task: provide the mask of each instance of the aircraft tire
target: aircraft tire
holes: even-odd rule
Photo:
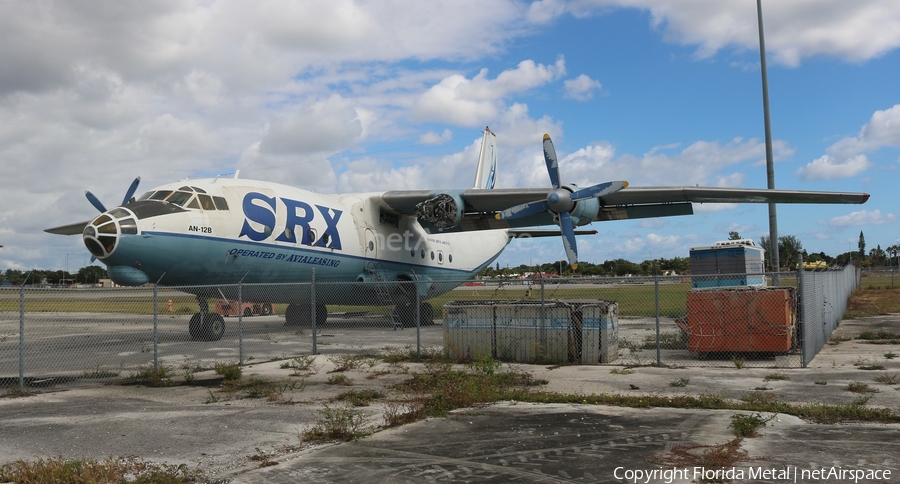
[[[311,327],[311,310],[309,304],[289,304],[285,313],[285,326],[296,326]],[[317,328],[321,327],[327,322],[327,308],[325,304],[320,303],[316,305],[316,324]]]
[[[394,320],[398,322],[402,328],[413,327],[415,326],[414,320],[415,315],[411,304],[396,304],[394,311]]]
[[[260,314],[263,316],[267,316],[273,314],[273,308],[271,303],[264,303],[262,306]]]
[[[207,314],[202,329],[202,339],[208,341],[217,341],[221,339],[225,332],[225,325],[224,318],[218,314]]]
[[[429,303],[425,302],[421,302],[420,305],[419,316],[420,314],[420,326],[427,326],[434,325],[434,310],[433,306]]]
[[[252,310],[249,308],[245,308],[243,312],[243,316],[246,317],[251,317],[253,314]]]
[[[197,341],[201,340],[202,329],[201,314],[196,312],[191,318],[189,324],[189,333],[192,341]]]

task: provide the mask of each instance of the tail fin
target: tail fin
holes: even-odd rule
[[[495,185],[498,160],[496,148],[496,135],[486,126],[483,135],[482,144],[478,162],[475,180],[473,188],[482,189],[492,189]]]

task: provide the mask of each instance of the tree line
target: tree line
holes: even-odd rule
[[[822,252],[807,253],[798,237],[791,235],[779,236],[778,241],[780,270],[795,270],[801,254],[805,263],[823,261],[830,266],[843,266],[851,263],[863,267],[880,267],[897,265],[900,252],[900,243],[883,248],[879,245],[866,251],[865,237],[861,230],[856,251],[848,251],[833,257]],[[580,260],[577,276],[606,276],[647,275],[671,273],[682,274],[690,269],[690,257],[675,257],[670,259],[662,258],[645,260],[637,263],[622,258],[596,263]],[[0,281],[8,285],[37,284],[65,285],[69,283],[82,284],[96,283],[108,277],[104,267],[93,265],[80,268],[75,274],[60,270],[37,270],[25,271],[9,269],[0,274]],[[567,276],[575,275],[565,259],[533,265],[522,264],[516,267],[488,266],[478,274],[483,277],[509,277],[514,274],[539,273]],[[773,271],[770,256],[770,236],[762,236],[757,244],[765,250],[765,271]],[[728,240],[738,240],[742,238],[738,232],[731,231]]]

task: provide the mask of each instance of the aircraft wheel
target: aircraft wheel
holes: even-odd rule
[[[271,303],[264,303],[262,306],[260,314],[264,316],[267,316],[273,314],[273,308]]]
[[[224,318],[218,314],[207,314],[202,329],[202,339],[209,341],[217,341],[221,339],[225,332],[225,325]]]
[[[311,327],[311,309],[309,304],[290,304],[285,313],[285,326],[300,326]],[[316,324],[317,328],[323,326],[327,320],[327,309],[326,305],[320,303],[316,305]]]
[[[425,302],[421,302],[419,311],[420,315],[420,326],[426,326],[434,324],[434,310],[433,306],[429,303]]]
[[[191,318],[189,324],[189,333],[192,341],[197,341],[201,339],[201,329],[202,331],[201,314],[196,312]]]
[[[397,304],[394,311],[394,320],[398,322],[401,327],[415,327],[415,313],[412,305],[408,304]]]
[[[246,317],[251,317],[252,315],[253,314],[251,309],[249,308],[245,308],[243,312],[243,316]]]

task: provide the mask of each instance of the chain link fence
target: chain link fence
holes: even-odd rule
[[[143,368],[161,366],[186,373],[212,367],[217,363],[247,364],[314,354],[440,354],[459,361],[487,355],[506,361],[554,364],[804,367],[821,348],[844,313],[847,298],[860,279],[857,271],[852,266],[841,271],[777,273],[781,286],[770,287],[775,274],[521,279],[496,280],[373,282],[342,283],[327,282],[275,285],[251,284],[103,289],[87,288],[59,289],[24,287],[0,288],[0,385],[13,390],[75,382],[86,383],[128,378]]]

